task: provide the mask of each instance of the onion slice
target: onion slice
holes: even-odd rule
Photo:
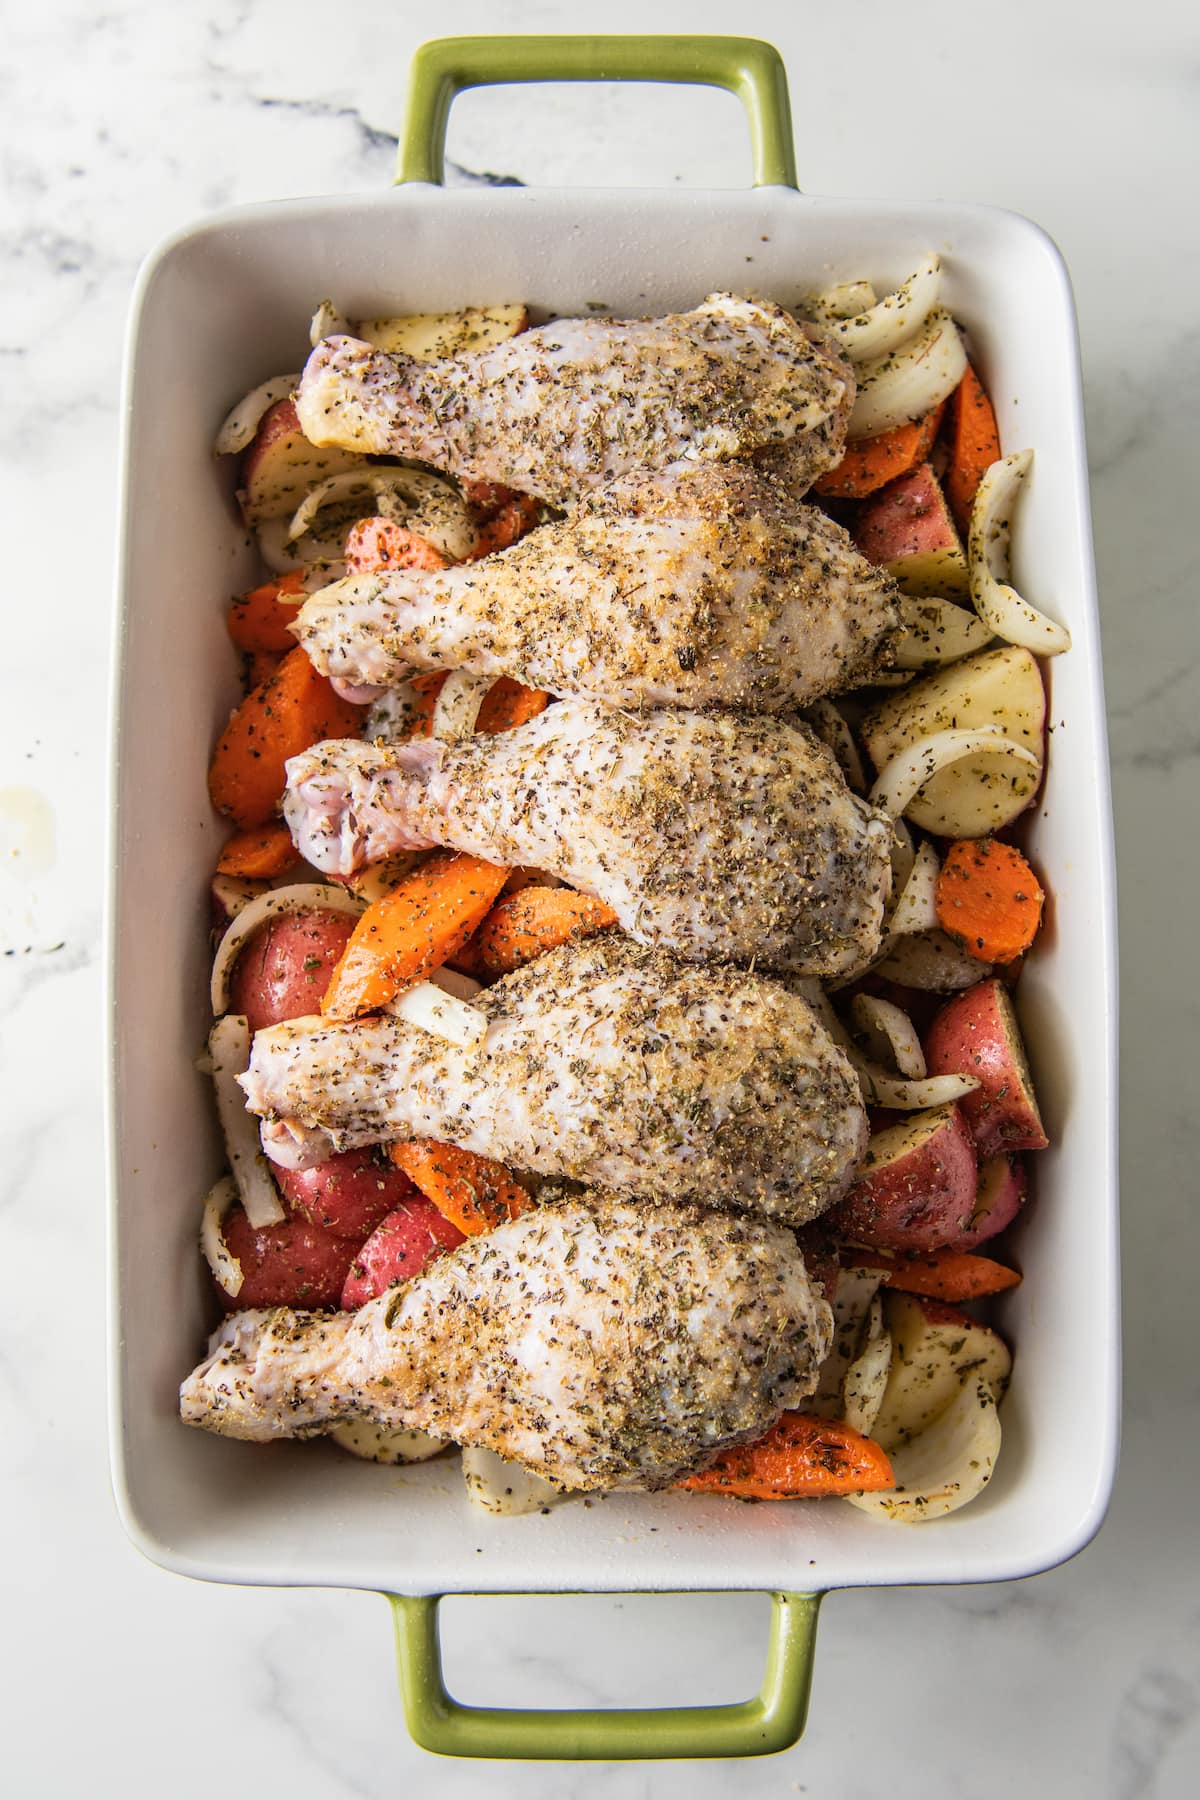
[[[249,1066],[251,1036],[245,1015],[226,1014],[213,1025],[209,1038],[216,1102],[232,1177],[251,1226],[255,1229],[280,1222],[286,1215],[259,1140],[259,1120],[246,1110],[245,1098],[237,1079]]]
[[[989,1481],[1000,1451],[1001,1429],[995,1397],[985,1382],[968,1381],[946,1411],[909,1443],[889,1454],[897,1484],[894,1491],[845,1496],[850,1504],[882,1521],[911,1524],[946,1515],[974,1499]]]
[[[269,918],[282,914],[315,910],[334,911],[356,917],[364,911],[364,902],[337,884],[299,883],[272,889],[251,900],[238,911],[222,937],[215,954],[210,983],[210,996],[213,1014],[218,1017],[228,1009],[232,970],[242,946]]]
[[[300,380],[299,371],[271,378],[250,391],[232,408],[219,429],[214,444],[214,452],[219,455],[237,454],[246,448],[252,441],[266,412],[280,400],[288,398]]]
[[[953,602],[936,596],[900,596],[899,609],[905,630],[896,647],[895,659],[898,670],[913,671],[950,662],[985,649],[993,640],[994,632],[979,616]]]
[[[851,1004],[851,1011],[858,1028],[868,1040],[868,1047],[875,1055],[882,1049],[891,1055],[899,1075],[923,1081],[927,1074],[926,1062],[918,1034],[909,1015],[900,1007],[877,996],[857,994]]]
[[[476,534],[464,498],[452,482],[426,471],[397,466],[373,466],[332,474],[310,490],[288,524],[288,539],[293,542],[309,532],[323,507],[342,501],[370,500],[384,516],[394,517],[426,540],[452,561],[462,561],[475,546]]]
[[[419,983],[395,996],[383,1009],[391,1015],[461,1048],[471,1048],[483,1038],[487,1030],[488,1018],[482,1011],[430,980]]]
[[[930,844],[922,843],[918,849],[907,878],[902,887],[887,923],[888,937],[892,938],[936,927],[936,885],[940,867],[938,856]]]
[[[460,741],[473,735],[483,699],[494,682],[494,677],[458,670],[451,673],[438,692],[430,722],[429,736],[435,740]]]
[[[353,329],[348,319],[340,311],[330,299],[324,299],[320,303],[312,318],[310,326],[310,345],[314,348],[326,338],[338,335],[353,335]]]
[[[893,938],[882,958],[873,965],[873,973],[918,990],[947,993],[974,985],[990,972],[991,965],[972,956],[938,927]]]
[[[977,1078],[968,1075],[948,1074],[918,1079],[899,1078],[865,1057],[854,1047],[845,1051],[860,1078],[865,1102],[891,1110],[917,1113],[959,1100],[979,1086]]]
[[[238,1199],[237,1185],[231,1175],[221,1178],[210,1191],[204,1204],[200,1234],[200,1248],[216,1281],[230,1297],[236,1298],[243,1284],[244,1274],[240,1261],[230,1252],[223,1233],[223,1219]]]
[[[893,1348],[892,1336],[884,1327],[881,1301],[877,1293],[868,1309],[865,1344],[845,1372],[842,1391],[842,1417],[847,1424],[864,1435],[869,1436],[881,1409],[891,1367]]]
[[[951,729],[931,734],[902,750],[884,766],[868,796],[870,804],[896,817],[901,816],[916,797],[925,783],[938,771],[978,751],[1004,757],[1036,769],[1040,768],[1039,759],[1028,749],[1006,736],[1001,726],[991,723],[979,727]]]
[[[837,706],[826,697],[815,701],[808,707],[804,716],[811,729],[818,738],[834,755],[850,788],[860,794],[865,791],[867,784],[863,762],[849,724]]]
[[[1027,603],[1006,581],[1012,510],[1034,454],[1028,449],[1012,453],[990,465],[982,478],[974,501],[968,536],[968,562],[971,596],[978,616],[993,633],[1005,641],[1042,655],[1059,655],[1071,647],[1070,631]]]
[[[541,1511],[570,1497],[541,1477],[519,1464],[502,1458],[493,1451],[480,1447],[467,1447],[462,1451],[462,1463],[469,1501],[474,1507],[489,1514],[510,1517]]]
[[[839,1269],[833,1302],[834,1330],[830,1351],[821,1366],[816,1391],[805,1403],[805,1409],[825,1418],[842,1418],[844,1382],[847,1371],[860,1352],[867,1334],[875,1300],[885,1272],[882,1268],[861,1265]]]
[[[878,296],[872,284],[864,279],[835,285],[819,294],[809,305],[808,309],[817,322],[827,325],[832,321],[849,320],[872,309],[877,303]]]
[[[362,1459],[387,1464],[415,1463],[430,1459],[449,1448],[447,1442],[434,1438],[419,1430],[389,1429],[364,1419],[355,1419],[336,1424],[326,1435],[339,1447]]]
[[[951,316],[942,308],[932,310],[918,334],[898,350],[860,364],[856,370],[858,388],[849,426],[850,440],[874,435],[920,418],[946,399],[962,378],[968,366],[964,344]]]
[[[834,321],[828,328],[846,356],[855,363],[890,354],[909,342],[923,326],[940,299],[941,265],[937,254],[931,254],[897,290],[855,316]]]

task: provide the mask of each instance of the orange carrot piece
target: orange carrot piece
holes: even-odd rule
[[[880,1491],[894,1488],[895,1480],[889,1460],[882,1447],[844,1423],[812,1417],[798,1412],[785,1412],[771,1429],[754,1442],[725,1449],[711,1466],[674,1484],[685,1490],[751,1499],[780,1500]]]
[[[305,597],[303,587],[305,577],[303,571],[293,571],[233,599],[228,621],[228,631],[236,646],[246,652],[289,652],[296,647],[296,641],[288,628],[294,619]]]
[[[288,759],[324,739],[351,736],[359,730],[363,709],[340,699],[329,681],[314,669],[303,649],[298,647],[283,659],[275,673],[248,694],[231,718],[216,747],[209,772],[209,788],[213,806],[243,828],[265,824],[275,814],[285,788],[285,765]]]
[[[474,548],[466,560],[473,561],[508,547],[528,533],[538,521],[541,508],[540,502],[528,496],[517,494],[479,528]]]
[[[926,459],[935,439],[943,413],[943,405],[939,405],[921,419],[848,444],[841,462],[818,479],[814,485],[814,493],[831,497],[857,499],[866,497],[900,475],[908,472]]]
[[[935,909],[939,925],[962,947],[985,963],[1006,963],[1028,949],[1037,937],[1045,896],[1028,862],[1015,847],[993,838],[957,841],[951,844],[936,882]]]
[[[1019,1272],[983,1255],[944,1249],[908,1257],[888,1257],[883,1286],[952,1303],[978,1298],[1001,1292],[1020,1284],[1022,1277]],[[880,1252],[872,1251],[863,1256],[864,1266],[883,1266],[884,1258]]]
[[[284,659],[282,652],[254,651],[245,654],[245,677],[247,694],[255,688],[260,686],[277,673]]]
[[[380,516],[372,516],[358,521],[351,529],[345,541],[344,558],[349,573],[366,573],[389,569],[440,570],[450,566],[447,558],[427,540],[395,522]]]
[[[549,693],[526,687],[507,677],[500,677],[488,691],[482,702],[476,722],[476,732],[492,734],[509,730],[527,722],[544,711],[549,701]]]
[[[509,896],[493,907],[475,934],[472,947],[485,971],[490,977],[507,973],[576,938],[592,935],[618,923],[616,913],[602,901],[568,888],[530,887]]]
[[[322,1002],[322,1014],[337,1020],[348,1020],[379,1009],[398,992],[423,980],[431,971],[442,966],[477,929],[498,895],[508,871],[476,857],[448,852],[428,858],[390,892],[368,907],[359,919],[333,974]]]
[[[485,519],[490,518],[504,506],[518,499],[518,492],[502,484],[469,480],[462,483],[464,497],[469,505],[484,515]]]
[[[437,1209],[466,1236],[482,1235],[509,1219],[515,1219],[532,1205],[530,1197],[503,1165],[462,1148],[433,1140],[418,1140],[390,1145],[389,1157]]]
[[[301,859],[296,851],[288,826],[280,823],[266,825],[237,833],[225,842],[216,866],[218,872],[243,879],[259,879],[277,876],[297,866]]]
[[[995,414],[989,398],[973,368],[969,367],[949,401],[949,463],[944,483],[944,491],[957,527],[965,537],[969,529],[972,507],[981,480],[988,467],[1001,457],[1001,448]]]

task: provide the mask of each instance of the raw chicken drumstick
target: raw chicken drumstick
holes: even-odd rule
[[[343,1419],[367,1419],[387,1428],[418,1429],[465,1446],[485,1446],[570,1490],[659,1487],[704,1464],[725,1444],[759,1435],[812,1391],[832,1337],[832,1313],[810,1281],[792,1235],[777,1227],[674,1205],[639,1206],[598,1194],[545,1205],[466,1243],[408,1284],[350,1314],[324,1315],[281,1309],[235,1313],[214,1334],[207,1357],[181,1386],[182,1419],[228,1436],[256,1441],[316,1435]]]
[[[867,1123],[855,1072],[804,1000],[768,978],[729,968],[695,969],[614,936],[562,947],[504,978],[472,1001],[489,1022],[484,1039],[466,1049],[392,1016],[372,1017],[349,1024],[284,1023],[257,1032],[243,1085],[250,1110],[264,1119],[263,1144],[274,1160],[293,1166],[325,1160],[332,1150],[417,1137],[451,1142],[521,1169],[651,1196],[735,1207],[801,1225],[841,1197],[867,1144]]]
[[[778,484],[748,466],[681,465],[620,478],[593,492],[568,516],[481,562],[430,572],[395,571],[352,576],[310,596],[292,627],[315,665],[350,699],[367,699],[417,670],[458,669],[618,705],[729,706],[773,712],[800,708],[821,694],[869,680],[898,621],[891,580],[857,552],[846,532],[819,510],[794,503]]]
[[[316,345],[303,371],[296,402],[301,428],[311,443],[418,459],[463,479],[500,483],[562,507],[588,488],[637,467],[662,468],[682,457],[706,461],[745,459],[758,449],[808,434],[805,461],[815,476],[838,461],[854,374],[818,329],[798,323],[779,306],[716,293],[691,312],[626,322],[603,318],[559,320],[488,348],[430,363],[380,351],[353,337],[334,336]]]
[[[537,867],[608,903],[629,935],[694,961],[731,960],[792,973],[834,976],[862,968],[878,949],[890,877],[891,823],[850,792],[831,753],[804,727],[764,715],[655,711],[633,716],[573,699],[508,732],[450,743],[433,740],[391,745],[332,739],[290,760],[284,813],[300,853],[323,872],[344,876],[400,850],[443,844],[499,864]]]

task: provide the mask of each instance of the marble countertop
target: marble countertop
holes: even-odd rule
[[[433,1761],[408,1743],[395,1690],[388,1618],[379,1598],[335,1592],[228,1589],[186,1582],[146,1563],[123,1537],[109,1492],[105,1420],[100,988],[106,686],[121,332],[137,264],[163,233],[209,208],[277,196],[376,188],[389,180],[406,65],[417,43],[441,31],[572,29],[578,14],[562,0],[496,0],[434,9],[370,0],[331,13],[311,0],[205,0],[172,8],[144,0],[45,0],[7,13],[3,108],[5,503],[9,541],[0,745],[2,1260],[10,1282],[0,1325],[0,1505],[7,1547],[0,1602],[5,1786],[15,1796],[206,1796],[236,1780],[301,1796],[608,1796],[836,1793],[844,1800],[1035,1793],[1182,1800],[1200,1788],[1200,1569],[1194,1530],[1200,1471],[1200,1394],[1195,1375],[1197,981],[1187,927],[1200,870],[1192,781],[1200,772],[1200,617],[1193,591],[1200,341],[1195,324],[1196,29],[1183,0],[1077,9],[1018,0],[998,9],[864,0],[843,11],[757,0],[734,19],[713,1],[605,8],[603,28],[749,31],[777,42],[791,70],[801,183],[815,192],[949,197],[994,202],[1034,216],[1057,238],[1074,276],[1082,330],[1118,829],[1123,961],[1126,1414],[1123,1468],[1099,1539],[1070,1565],[1028,1582],[971,1589],[838,1593],[825,1604],[808,1736],[784,1757],[739,1765],[485,1767]],[[453,1601],[446,1609],[450,1683],[468,1699],[550,1704],[724,1699],[758,1684],[767,1602],[748,1597]],[[749,177],[738,109],[719,94],[587,89],[471,95],[456,110],[449,140],[454,179],[736,185]]]

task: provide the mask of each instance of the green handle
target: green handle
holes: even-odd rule
[[[746,110],[751,136],[755,185],[797,186],[786,71],[776,48],[757,39],[723,36],[640,35],[512,36],[441,38],[420,46],[412,61],[396,180],[443,183],[444,147],[450,108],[457,94],[473,86],[553,81],[642,80],[717,86],[737,94]]]
[[[745,1702],[705,1707],[555,1711],[481,1708],[462,1705],[450,1697],[443,1682],[437,1623],[438,1597],[388,1595],[393,1609],[400,1684],[408,1727],[413,1739],[425,1749],[442,1755],[521,1760],[608,1760],[743,1757],[775,1753],[792,1746],[802,1734],[807,1716],[820,1594],[775,1593],[765,1678],[759,1695]]]

